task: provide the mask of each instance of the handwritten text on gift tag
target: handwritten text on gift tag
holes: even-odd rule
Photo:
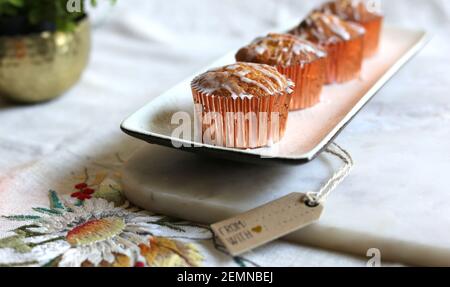
[[[229,252],[234,256],[236,256],[246,252],[289,234],[310,224],[319,219],[323,210],[323,206],[309,207],[305,202],[305,194],[299,193],[293,193],[284,197],[257,208],[224,221],[214,224],[211,226],[215,234],[223,243]]]

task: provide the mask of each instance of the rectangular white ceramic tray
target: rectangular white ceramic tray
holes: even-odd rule
[[[361,77],[346,84],[326,86],[323,91],[321,103],[310,109],[290,113],[286,133],[282,141],[272,147],[244,150],[212,146],[172,137],[173,130],[178,126],[171,124],[172,114],[182,111],[188,112],[193,117],[193,102],[190,85],[191,80],[197,75],[211,68],[233,63],[235,52],[232,52],[195,74],[190,76],[185,80],[146,105],[123,122],[121,127],[124,132],[132,136],[151,143],[171,147],[176,143],[183,146],[180,150],[189,151],[228,159],[260,162],[265,161],[277,161],[296,164],[309,162],[322,152],[381,88],[415,55],[426,45],[428,39],[427,32],[390,27],[383,28],[379,53],[372,58],[365,60]]]

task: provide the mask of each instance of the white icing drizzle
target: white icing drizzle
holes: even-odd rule
[[[315,46],[313,44],[287,34],[269,34],[268,36],[255,39],[251,44],[244,48],[248,50],[250,56],[248,61],[252,62],[259,56],[263,55],[267,52],[269,57],[268,61],[287,66],[293,65],[296,60],[303,64],[310,62],[318,58],[322,58],[326,56],[326,52]]]
[[[282,87],[283,85],[283,81],[281,77],[270,71],[265,68],[263,69],[261,65],[254,65],[255,69],[262,73],[264,75],[270,78],[276,82],[279,87]]]
[[[327,55],[327,53],[323,50],[319,49],[316,47],[309,44],[303,43],[299,43],[293,46],[293,52],[298,55],[304,53],[308,53],[313,54],[320,58],[326,57]]]
[[[350,40],[351,36],[348,30],[342,24],[340,19],[336,17],[321,17],[322,21],[330,28],[332,32],[341,38],[345,40]]]
[[[255,51],[260,55],[264,54],[266,52],[267,48],[267,46],[265,45],[258,45],[255,47]]]
[[[361,35],[365,33],[365,29],[358,25],[348,22],[343,21],[338,17],[334,15],[317,12],[313,12],[298,28],[294,29],[291,33],[295,34],[303,38],[307,38],[308,31],[319,43],[333,43],[338,41],[343,40],[347,41],[352,39],[354,33]],[[302,27],[304,26],[308,28]]]
[[[286,81],[283,75],[279,74],[275,69],[269,66],[249,63],[238,63],[224,67],[211,70],[195,78],[192,83],[192,87],[208,95],[212,95],[217,91],[221,89],[228,91],[233,99],[242,98],[247,98],[251,99],[255,95],[251,95],[236,81],[230,80],[230,76],[237,76],[241,82],[252,85],[260,89],[270,96],[276,95],[283,91],[292,94],[294,85],[291,81]],[[252,74],[252,70],[258,71],[268,78],[261,77],[261,82],[254,80],[249,77],[249,74]]]
[[[271,79],[277,83],[278,87],[283,87],[283,78],[281,78],[281,74],[278,74],[278,75],[274,73],[275,69],[272,70],[267,68],[269,66],[265,66],[253,64],[251,65],[258,71],[267,77]],[[277,90],[272,83],[272,82],[266,79],[264,79],[268,84],[268,85],[272,87],[273,90]]]
[[[260,88],[270,95],[272,95],[274,94],[273,89],[271,89],[267,86],[254,80],[249,79],[251,78],[242,77],[241,80],[243,82],[250,84],[252,84]],[[266,81],[267,84],[270,84],[268,83],[270,82]],[[270,86],[273,88],[273,86],[269,85]]]
[[[328,14],[333,14],[337,15],[341,19],[359,22],[363,22],[373,17],[381,16],[382,14],[380,5],[377,5],[376,2],[367,0],[334,0],[334,1],[326,3],[322,6],[321,11]]]

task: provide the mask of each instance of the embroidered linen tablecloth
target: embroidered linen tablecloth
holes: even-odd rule
[[[121,192],[121,168],[133,152],[144,144],[122,134],[119,129],[120,122],[127,116],[171,86],[226,52],[241,45],[268,30],[278,31],[284,23],[303,18],[310,9],[321,1],[266,0],[262,1],[252,0],[209,1],[205,0],[186,1],[182,0],[120,1],[113,9],[104,4],[99,12],[94,13],[93,49],[90,64],[79,84],[60,98],[51,102],[33,106],[19,106],[0,101],[0,216],[0,266],[335,266],[365,266],[368,260],[278,241],[238,258],[228,256],[221,245],[216,243],[208,227],[151,214],[129,205]],[[412,27],[427,27],[439,32],[449,25],[450,5],[445,1],[398,0],[385,2],[384,8],[389,22]],[[448,41],[441,38],[432,47],[439,50],[439,41]],[[422,69],[417,66],[409,68]]]

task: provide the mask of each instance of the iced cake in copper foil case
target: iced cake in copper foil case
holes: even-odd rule
[[[326,83],[343,83],[358,78],[362,69],[364,46],[364,41],[365,29],[361,26],[355,23],[344,21],[337,17],[337,16],[314,11],[303,21],[296,28],[292,29],[289,33],[301,38],[317,44],[324,48],[328,54],[327,60],[326,79]]]
[[[364,38],[364,56],[369,57],[375,55],[378,51],[383,21],[384,18],[381,11],[381,8],[377,1],[361,0],[335,0],[324,4],[319,10],[325,13],[333,14],[344,20],[355,22],[363,26],[366,31]]]
[[[195,105],[196,116],[201,124],[203,143],[214,145],[244,149],[268,146],[281,140],[285,132],[291,98],[293,93],[294,83],[277,71],[274,67],[262,64],[246,63],[238,63],[214,69],[194,78],[191,84]]]
[[[290,110],[296,110],[308,108],[313,106],[320,102],[320,95],[325,82],[326,60],[327,53],[323,49],[312,43],[289,34],[278,34],[272,33],[264,37],[258,38],[248,45],[240,49],[236,55],[236,60],[240,62],[250,62],[270,65],[276,67],[278,71],[290,79],[296,84],[290,105]]]

